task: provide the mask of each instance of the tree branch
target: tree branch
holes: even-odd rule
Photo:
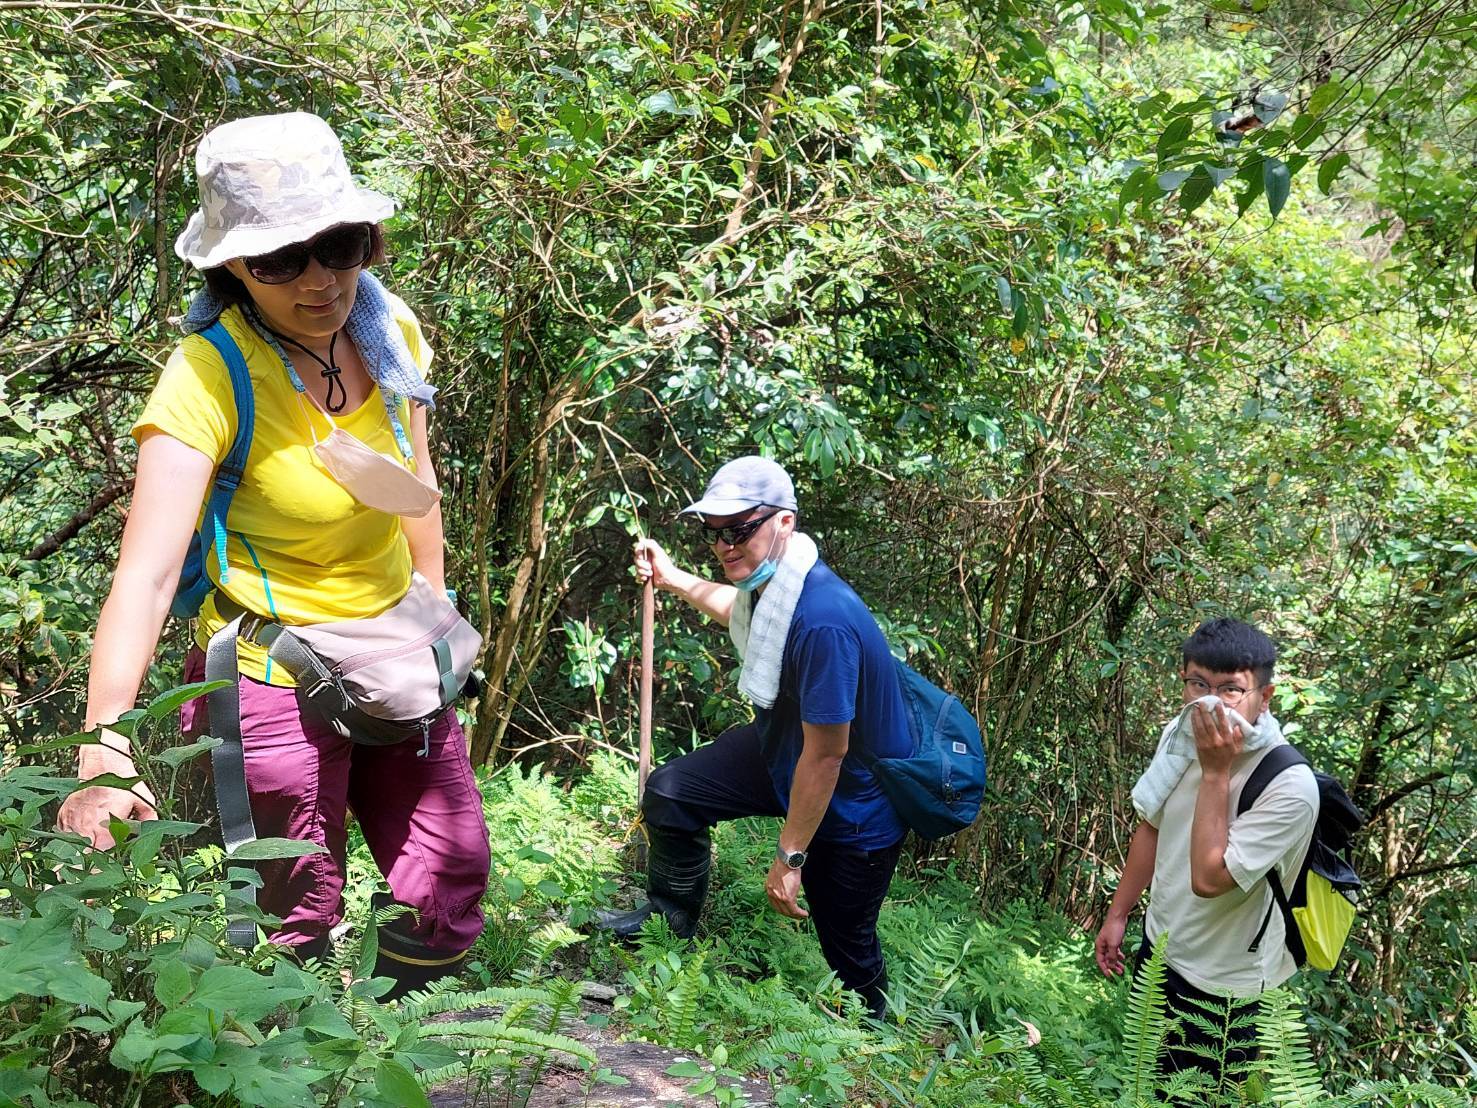
[[[809,27],[824,12],[825,0],[808,0],[794,38],[769,91],[761,116],[759,130],[752,145],[739,197],[726,222],[723,238],[735,237],[742,224],[744,214],[753,197],[764,156],[762,148],[771,134],[775,111],[788,83],[793,68],[804,47]]]
[[[95,495],[91,502],[62,527],[34,547],[26,556],[27,560],[39,561],[57,552],[64,544],[72,539],[99,514],[128,491],[131,486],[125,482],[108,486]]]
[[[1375,803],[1371,805],[1366,816],[1366,824],[1372,824],[1391,808],[1412,793],[1447,778],[1450,774],[1448,770],[1434,770],[1421,777],[1402,785]]]

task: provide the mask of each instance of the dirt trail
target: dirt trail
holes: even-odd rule
[[[527,1102],[529,1108],[655,1108],[717,1105],[712,1095],[694,1096],[686,1090],[703,1079],[669,1076],[667,1069],[683,1061],[696,1061],[707,1071],[712,1066],[693,1054],[638,1041],[621,1041],[608,1028],[580,1020],[563,1029],[564,1033],[590,1047],[599,1057],[599,1067],[625,1083],[596,1082],[587,1088],[591,1075],[574,1064],[549,1064]],[[457,1081],[431,1091],[430,1099],[435,1108],[501,1108],[505,1098],[496,1092],[478,1097],[475,1085]],[[769,1083],[760,1077],[724,1082],[739,1086],[755,1107],[774,1104]],[[585,1002],[585,1015],[610,1012],[608,1004]],[[484,1013],[465,1013],[457,1018],[496,1018],[491,1010]]]

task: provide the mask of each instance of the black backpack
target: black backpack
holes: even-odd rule
[[[1366,820],[1338,780],[1315,769],[1298,749],[1285,743],[1270,750],[1254,770],[1242,790],[1237,807],[1238,817],[1249,810],[1267,787],[1281,772],[1299,764],[1312,768],[1319,793],[1320,805],[1307,855],[1290,891],[1284,890],[1275,864],[1266,874],[1274,899],[1249,950],[1257,950],[1268,927],[1274,905],[1281,912],[1285,923],[1286,945],[1299,966],[1308,965],[1321,970],[1333,970],[1353,923],[1361,881],[1350,860],[1352,841]]]

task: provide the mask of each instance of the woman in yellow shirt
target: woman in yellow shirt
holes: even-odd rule
[[[442,519],[429,455],[426,408],[436,391],[423,380],[433,356],[412,313],[364,270],[384,257],[380,221],[393,213],[393,201],[354,184],[335,133],[316,115],[294,113],[237,120],[207,133],[195,155],[202,205],[176,243],[176,252],[204,272],[207,285],[184,321],[188,331],[219,321],[247,364],[254,407],[250,451],[228,513],[223,547],[203,558],[210,590],[201,606],[185,676],[200,678],[204,646],[238,608],[290,625],[369,619],[397,604],[410,588],[412,570],[444,589]],[[252,813],[258,835],[308,839],[328,853],[264,864],[261,906],[284,921],[270,938],[305,955],[322,953],[341,914],[347,812],[352,808],[396,901],[415,909],[381,931],[380,974],[397,978],[399,992],[455,970],[482,929],[481,901],[489,870],[487,832],[461,729],[449,707],[422,742],[366,747],[342,738],[301,701],[291,679],[256,644],[239,642],[241,734]],[[137,776],[127,738],[107,727],[134,705],[202,516],[202,505],[237,432],[238,415],[229,371],[213,342],[192,333],[177,346],[132,433],[140,445],[134,492],[114,580],[97,627],[89,682],[87,727],[101,727],[102,744],[81,749],[79,776]],[[425,484],[410,483],[419,516],[407,513],[325,465],[321,444],[339,432],[402,464]],[[148,792],[92,787],[73,794],[60,810],[59,825],[109,846],[108,817],[156,818]],[[208,729],[197,700],[183,712],[186,732]]]

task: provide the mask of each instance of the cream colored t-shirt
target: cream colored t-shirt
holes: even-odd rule
[[[1232,764],[1229,794],[1229,832],[1225,863],[1238,887],[1215,898],[1201,898],[1191,888],[1190,843],[1195,808],[1202,776],[1198,760],[1192,763],[1159,812],[1148,818],[1159,832],[1145,931],[1151,943],[1168,930],[1167,963],[1197,988],[1218,995],[1249,999],[1288,980],[1297,968],[1285,945],[1285,926],[1280,912],[1274,909],[1257,952],[1249,950],[1274,898],[1264,875],[1276,864],[1284,889],[1290,889],[1306,855],[1319,807],[1317,784],[1309,767],[1298,765],[1274,777],[1250,810],[1238,819],[1236,812],[1242,788],[1270,747],[1239,756]]]

